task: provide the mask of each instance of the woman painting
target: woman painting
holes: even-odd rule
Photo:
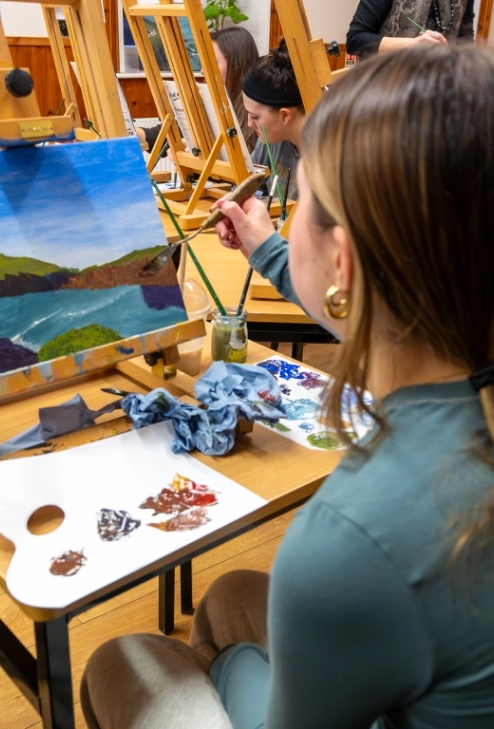
[[[272,154],[281,187],[285,189],[290,174],[289,198],[296,199],[297,195],[295,173],[299,155],[299,150],[303,126],[306,118],[305,111],[285,41],[283,39],[278,48],[273,50],[267,55],[260,58],[249,71],[243,82],[243,100],[248,120],[248,124],[258,139],[257,145],[252,155],[253,163],[271,167],[268,153],[265,144],[263,127],[272,150]],[[270,184],[269,178],[266,183],[268,188]]]
[[[374,397],[372,430],[346,457],[295,517],[280,546],[271,575],[245,570],[226,574],[214,582],[197,608],[189,645],[154,635],[125,636],[105,644],[90,659],[82,686],[82,704],[90,729],[197,729],[493,729],[494,720],[494,260],[491,237],[494,226],[494,59],[485,50],[445,46],[379,55],[360,65],[327,90],[303,129],[298,178],[300,195],[288,245],[291,282],[304,308],[324,326],[338,332],[342,342],[326,407],[342,435],[341,395],[347,382],[365,409],[361,394],[368,388]],[[279,239],[261,202],[252,197],[241,206],[225,200],[217,203],[225,217],[216,227],[223,245],[261,254],[265,274],[279,265],[272,245]]]

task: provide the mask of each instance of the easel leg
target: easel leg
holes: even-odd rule
[[[35,634],[37,653],[37,666],[41,713],[43,724],[43,729],[74,729],[73,699],[70,660],[68,628],[68,619],[66,615],[45,623],[35,623]]]
[[[192,562],[189,561],[181,565],[180,569],[181,577],[181,610],[183,615],[193,615],[194,613],[192,589]]]
[[[175,585],[175,570],[171,569],[164,573],[159,575],[159,593],[158,622],[160,631],[166,635],[174,631],[174,607]]]

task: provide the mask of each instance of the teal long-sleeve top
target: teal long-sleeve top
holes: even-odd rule
[[[398,729],[492,729],[494,725],[494,562],[493,549],[470,564],[460,561],[453,566],[449,560],[458,533],[452,524],[494,493],[494,472],[472,450],[487,432],[479,400],[467,381],[407,387],[390,394],[382,403],[389,428],[375,439],[372,433],[366,438],[364,451],[348,454],[311,500],[296,515],[280,547],[271,576],[268,612],[269,657],[259,646],[247,644],[232,647],[215,659],[210,673],[235,729]]]

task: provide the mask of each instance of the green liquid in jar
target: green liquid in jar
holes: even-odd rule
[[[222,361],[242,363],[246,361],[248,342],[244,328],[237,325],[219,322],[215,322],[213,328],[211,344],[211,354],[213,361],[224,360]]]

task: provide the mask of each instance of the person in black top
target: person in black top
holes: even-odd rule
[[[473,41],[474,0],[416,0],[412,3],[406,0],[360,0],[348,31],[346,49],[348,53],[362,58],[378,51],[397,50],[411,45],[422,44],[426,47],[457,40],[464,41]],[[419,25],[426,31],[420,31]]]

